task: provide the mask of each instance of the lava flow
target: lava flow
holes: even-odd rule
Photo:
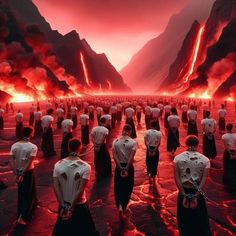
[[[204,30],[205,25],[203,25],[199,30],[195,41],[191,55],[188,62],[186,63],[186,67],[189,67],[187,71],[184,75],[181,76],[181,74],[183,70],[183,67],[179,75],[181,78],[177,85],[175,84],[173,88],[174,88],[175,92],[174,95],[177,95],[181,93],[186,90],[189,86],[189,84],[190,80],[193,75],[198,64],[197,65],[197,60],[199,55],[200,45],[201,45],[202,37]],[[193,95],[192,96],[193,98]]]
[[[107,79],[108,89],[111,90],[112,86],[110,81],[108,80]]]
[[[84,56],[82,52],[80,52],[80,58],[83,68],[84,75],[85,79],[85,81],[88,87],[91,87],[91,84],[89,79],[88,72],[85,61],[84,60]]]
[[[186,83],[190,82],[189,81],[190,76],[191,76],[194,71],[195,66],[198,55],[200,45],[202,36],[204,30],[204,26],[202,26],[199,31],[198,34],[197,38],[193,52],[193,56],[191,60],[192,60],[191,65],[189,70],[184,78],[183,82]]]

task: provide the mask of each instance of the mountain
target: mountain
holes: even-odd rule
[[[120,72],[124,79],[133,90],[134,91],[142,92],[143,91],[153,91],[157,90],[160,85],[166,77],[167,77],[170,65],[173,63],[186,35],[191,27],[194,21],[197,20],[200,22],[204,22],[208,15],[214,0],[202,0],[198,1],[192,0],[181,12],[177,14],[172,16],[164,32],[157,37],[151,40],[135,55],[134,55],[129,64],[120,71]]]
[[[205,98],[214,97],[235,98],[236,96],[235,90],[236,86],[235,76],[236,66],[236,43],[235,39],[236,35],[236,1],[228,0],[217,0],[213,5],[211,12],[207,21],[201,26],[195,21],[185,38],[175,60],[170,66],[168,76],[165,78],[157,92],[169,91],[173,94],[179,94],[187,96]]]
[[[198,76],[192,80],[191,80],[190,84],[191,90],[203,87],[208,88],[209,92],[213,95],[217,88],[221,86],[222,80],[228,78],[230,73],[231,75],[236,68],[234,63],[235,57],[231,55],[236,52],[236,45],[235,41],[236,33],[236,1],[232,0],[217,0],[214,4],[210,15],[205,27],[205,31],[203,36],[202,47],[199,53],[204,56],[204,61],[199,66],[197,72]],[[227,67],[222,72],[223,65],[226,60],[230,65],[232,64],[231,68]],[[220,63],[221,65],[221,72],[216,71]],[[214,89],[209,85],[214,84]],[[217,94],[219,97],[219,90]]]
[[[50,68],[46,60],[54,55],[48,44],[48,48],[46,52],[46,44],[44,35],[37,26],[27,26],[24,31],[22,30],[13,14],[5,1],[0,1],[0,74],[1,76],[0,89],[13,97],[14,101],[28,101],[35,98],[46,99],[46,97],[56,96],[77,95],[72,90],[66,80],[66,77],[59,79],[54,70]],[[33,41],[38,47],[33,48],[31,44]],[[54,61],[56,64],[56,59]],[[76,82],[75,77],[74,80]]]
[[[226,98],[230,95],[235,98],[236,96],[236,71],[234,71],[220,86],[217,90],[214,95],[216,96],[214,97],[226,97]]]
[[[180,89],[184,89],[184,80],[186,80],[188,75],[188,71],[190,70],[192,65],[191,66],[192,58],[194,57],[193,53],[194,54],[192,49],[194,48],[196,42],[195,42],[199,32],[201,26],[196,20],[192,25],[190,30],[186,36],[184,40],[181,48],[178,54],[176,59],[170,66],[169,72],[168,75],[162,83],[160,87],[163,88],[163,92],[164,92],[166,87],[168,87],[172,85],[174,85],[175,90]]]
[[[52,30],[48,22],[45,20],[31,0],[0,0],[0,18],[4,19],[0,24],[0,40],[4,46],[2,52],[0,50],[0,63],[7,63],[11,69],[7,75],[2,72],[6,81],[10,82],[12,86],[9,93],[15,98],[19,92],[23,95],[27,91],[29,92],[28,97],[38,97],[42,99],[51,96],[75,96],[82,93],[92,93],[99,89],[104,92],[129,92],[131,91],[123,81],[122,77],[115,69],[108,60],[105,54],[98,54],[94,52],[85,40],[81,40],[77,31],[72,31],[65,35],[61,35],[58,31]],[[16,85],[14,77],[24,81],[21,87]],[[6,89],[6,84],[0,85],[0,89]]]
[[[0,97],[1,103],[2,105],[6,103],[7,103],[7,101],[12,97],[10,95],[5,92],[0,90]]]

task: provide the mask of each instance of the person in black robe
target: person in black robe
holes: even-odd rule
[[[34,114],[35,108],[34,104],[32,104],[30,109],[29,120],[29,126],[32,126],[33,128],[34,124]]]
[[[216,128],[216,122],[215,120],[210,118],[210,111],[206,111],[205,114],[206,119],[203,119],[201,123],[202,123],[203,133],[203,154],[210,159],[215,159],[215,158],[217,154],[215,139],[215,135],[214,135]]]
[[[151,181],[151,179],[155,180],[155,176],[157,175],[157,171],[159,160],[159,148],[161,140],[161,132],[157,130],[157,126],[155,121],[151,121],[150,124],[150,129],[145,132],[144,138],[145,144],[147,148],[146,153],[146,161],[145,159],[147,169],[147,173],[149,177],[149,181]]]
[[[127,108],[126,109],[126,124],[130,125],[132,128],[131,134],[130,137],[134,139],[137,137],[136,130],[133,118],[135,113],[135,112],[131,105]],[[132,115],[128,114],[132,112],[128,112],[131,111],[133,112]]]
[[[207,209],[206,204],[204,197],[197,189],[202,189],[206,182],[207,177],[210,166],[210,162],[208,158],[197,152],[197,148],[199,143],[198,137],[191,135],[186,138],[186,142],[187,150],[184,152],[176,156],[174,160],[174,169],[175,181],[177,185],[179,191],[177,199],[177,216],[179,235],[182,236],[212,236],[209,221]],[[186,169],[189,170],[191,166],[191,170],[186,174]]]
[[[3,130],[4,128],[4,120],[3,115],[4,111],[1,107],[0,105],[0,130]]]
[[[10,153],[11,153],[10,164],[15,175],[17,184],[18,192],[17,216],[17,223],[24,225],[28,222],[27,221],[31,219],[34,211],[37,205],[37,200],[35,179],[34,172],[34,164],[33,162],[37,154],[38,149],[37,146],[30,142],[33,135],[33,127],[24,127],[22,131],[22,139],[19,141],[12,145]]]
[[[134,182],[134,172],[133,161],[135,153],[136,153],[137,145],[136,141],[130,137],[132,132],[132,127],[126,124],[123,128],[122,135],[119,139],[117,139],[113,142],[113,146],[112,148],[113,152],[113,156],[116,164],[114,180],[114,185],[115,201],[117,209],[119,209],[119,216],[122,221],[125,219],[125,215],[127,211],[127,206],[129,202],[133,190]]]
[[[198,136],[197,120],[197,111],[195,109],[194,105],[192,105],[191,104],[190,109],[188,112],[188,122],[187,131],[187,135],[193,135]]]
[[[64,119],[64,110],[61,106],[56,110],[57,114],[57,128],[60,129],[62,128],[62,122]]]
[[[78,110],[76,106],[75,107],[74,105],[70,107],[71,118],[73,122],[73,129],[76,129],[78,124],[78,120],[77,113]]]
[[[89,208],[85,193],[85,190],[91,174],[91,168],[89,164],[80,159],[79,155],[81,143],[78,139],[71,139],[69,143],[69,150],[70,152],[68,157],[62,160],[58,161],[55,165],[53,173],[54,189],[59,204],[58,215],[52,234],[52,236],[79,236],[77,235],[86,236],[99,236],[99,232],[97,231],[91,214]]]
[[[53,109],[48,109],[46,114],[47,115],[42,118],[43,133],[42,138],[41,150],[43,151],[43,156],[46,157],[50,157],[55,156],[56,153],[54,147],[53,131],[52,126],[53,117],[51,116],[53,113]],[[44,117],[52,119],[50,120],[50,124],[46,126],[44,126],[44,119],[46,118]]]
[[[181,120],[183,124],[187,124],[188,123],[188,119],[187,110],[182,110]],[[182,105],[182,109],[184,109],[186,105],[184,105],[186,104]]]
[[[167,151],[172,153],[173,154],[174,154],[177,148],[180,147],[179,136],[179,129],[178,129],[180,124],[180,120],[178,116],[177,117],[177,112],[176,108],[171,108],[171,114],[172,115],[168,116],[168,128],[167,145]]]
[[[39,137],[41,138],[43,133],[42,122],[41,117],[42,119],[42,111],[41,113],[40,108],[38,105],[37,110],[34,114],[34,121],[35,119],[34,128],[34,138],[38,138]]]
[[[80,116],[81,132],[81,139],[83,146],[87,146],[90,142],[89,137],[89,115],[88,117],[87,113],[82,114]]]
[[[19,109],[18,112],[16,114],[16,127],[15,134],[17,139],[20,140],[22,138],[23,122],[23,115]]]
[[[62,121],[62,125],[63,137],[61,144],[61,153],[60,157],[61,159],[66,158],[69,154],[69,150],[68,146],[69,140],[73,138],[72,129],[73,125],[73,121],[71,120],[71,116],[69,112],[66,119]]]
[[[106,122],[106,118],[102,117],[101,116],[99,126],[93,128],[91,133],[92,139],[92,141],[94,145],[94,161],[96,176],[99,177],[105,177],[111,175],[111,158],[108,149],[106,145],[106,139],[109,132],[107,128],[105,128]]]
[[[219,131],[222,135],[225,131],[226,127],[226,123],[225,118],[226,112],[224,104],[221,104],[221,109],[218,111],[219,115],[219,123],[218,121],[219,127]]]
[[[225,148],[223,156],[223,177],[222,179],[226,190],[232,193],[236,193],[236,133],[233,133],[233,125],[232,123],[228,123],[226,127],[227,132],[222,137],[222,138]]]

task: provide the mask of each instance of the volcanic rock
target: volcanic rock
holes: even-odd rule
[[[217,90],[214,95],[216,97],[225,97],[230,96],[228,95],[232,92],[235,96],[236,94],[236,90],[235,92],[236,86],[236,71],[234,71],[234,72],[230,77],[225,80]],[[234,92],[233,90],[232,88],[234,88]]]
[[[160,87],[165,88],[165,91],[172,89],[183,95],[196,94],[200,96],[203,93],[207,93],[211,96],[217,95],[219,98],[220,94],[225,96],[227,92],[231,91],[234,84],[231,74],[235,71],[236,67],[235,60],[236,45],[235,41],[236,31],[236,1],[228,0],[217,0],[213,6],[209,18],[204,26],[202,36],[201,34],[199,49],[197,53],[197,57],[193,69],[193,73],[189,76],[189,64],[192,62],[188,54],[196,47],[196,40],[197,35],[196,33],[200,26],[194,27],[195,23],[185,38],[181,49],[174,63],[170,67],[169,74]],[[183,82],[187,75],[188,81],[185,83]],[[170,83],[174,83],[172,87]]]
[[[234,52],[236,52],[236,43],[235,39],[236,33],[236,18],[232,20],[231,20],[228,25],[224,28],[222,33],[219,39],[215,44],[208,48],[206,58],[204,62],[198,69],[198,78],[192,81],[191,81],[190,85],[195,87],[196,86],[200,86],[203,84],[207,84],[208,73],[210,69],[213,65],[216,62],[226,57],[229,53]],[[235,8],[236,10],[236,6],[235,4]]]
[[[166,77],[161,86],[163,89],[172,84],[174,83],[177,88],[179,86],[175,83],[179,83],[181,87],[181,80],[184,75],[188,72],[191,66],[191,61],[192,53],[197,36],[201,26],[196,20],[192,25],[190,30],[184,40],[181,49],[178,54],[176,60],[171,64],[168,76]]]
[[[5,92],[0,90],[0,98],[1,104],[5,104],[11,97],[11,95],[9,95],[9,94]]]
[[[170,66],[176,58],[177,54],[180,49],[184,39],[188,32],[191,26],[195,20],[202,22],[208,17],[211,6],[212,6],[213,0],[196,1],[194,0],[178,14],[172,16],[164,32],[157,37],[151,40],[138,52],[134,55],[129,64],[120,71],[121,74],[130,87],[135,91],[142,91],[146,90],[150,91],[154,91],[158,89],[163,81],[168,75],[169,70]]]
[[[34,24],[38,25],[40,29],[45,35],[49,43],[51,43],[53,47],[55,53],[59,62],[63,64],[66,72],[74,76],[78,81],[81,85],[86,85],[86,82],[82,64],[80,58],[80,52],[82,52],[86,63],[89,78],[93,87],[98,88],[100,83],[106,92],[108,86],[107,79],[111,84],[112,90],[119,90],[125,92],[130,92],[130,90],[125,84],[121,76],[115,69],[108,60],[105,55],[96,54],[95,52],[91,53],[92,48],[86,46],[82,41],[76,31],[72,31],[65,35],[61,35],[58,31],[52,30],[49,24],[40,13],[36,7],[31,0],[23,0],[17,1],[13,0],[9,0],[8,5],[11,10],[14,14],[19,24],[25,27],[26,25],[30,24]]]
[[[199,55],[202,55],[201,63],[200,64],[197,71],[198,75],[195,79],[190,82],[190,86],[192,90],[196,89],[197,87],[208,86],[208,73],[215,62],[219,61],[226,57],[228,53],[235,52],[235,40],[234,40],[236,33],[235,28],[236,9],[236,1],[232,0],[217,0],[214,4],[212,8],[211,13],[206,23],[202,39],[201,47],[199,51]],[[226,83],[222,86],[230,85],[230,83]],[[219,95],[219,91],[215,93],[217,93],[217,97]],[[220,90],[223,88],[219,88]]]

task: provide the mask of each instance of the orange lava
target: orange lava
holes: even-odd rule
[[[201,41],[203,32],[204,32],[204,26],[202,26],[199,31],[196,41],[195,46],[193,50],[193,55],[191,61],[191,65],[189,70],[185,76],[183,80],[184,83],[188,83],[189,81],[190,76],[191,76],[194,71],[195,66],[199,51]]]
[[[100,83],[99,84],[99,89],[98,90],[100,94],[102,91],[102,87]]]
[[[34,101],[34,97],[33,99],[32,97],[25,94],[19,93],[11,93],[12,99],[11,97],[10,102],[18,103],[25,102],[30,102]]]
[[[108,89],[111,90],[112,86],[110,81],[108,80],[106,81],[108,85]]]
[[[234,99],[230,96],[225,99],[230,102],[234,102]]]
[[[190,53],[192,53],[190,57],[189,62],[188,61],[185,67],[189,68],[187,69],[189,70],[185,74],[181,76],[183,69],[181,71],[179,75],[180,79],[181,78],[179,82],[178,80],[178,83],[173,85],[173,90],[171,91],[171,95],[175,96],[184,91],[189,87],[189,83],[195,72],[195,70],[197,66],[198,65],[197,60],[199,56],[200,47],[204,30],[205,26],[204,24],[203,26],[201,26],[197,35],[192,52]],[[190,97],[199,97],[194,95],[193,95]],[[204,95],[200,97],[209,97]]]
[[[89,80],[88,72],[84,59],[83,53],[81,51],[80,53],[80,58],[83,68],[85,79],[85,81],[89,88],[90,86],[91,88],[91,84]]]
[[[236,227],[236,222],[235,222],[231,219],[229,215],[226,216],[226,217],[230,224],[234,227]]]
[[[203,91],[205,92],[198,91],[195,93],[193,93],[189,95],[187,96],[191,98],[206,99],[211,99],[211,95],[210,95],[208,90]]]

